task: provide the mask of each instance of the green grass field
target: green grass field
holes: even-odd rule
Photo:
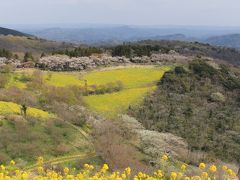
[[[21,114],[21,106],[15,103],[9,102],[0,101],[0,113],[1,115],[14,114]],[[54,115],[42,110],[34,108],[28,108],[27,111],[27,115],[37,118],[45,120],[50,118],[53,117],[54,117]]]

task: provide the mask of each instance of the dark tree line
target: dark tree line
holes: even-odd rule
[[[13,57],[13,53],[12,52],[5,49],[0,49],[0,57],[5,57],[9,59]]]
[[[151,56],[152,52],[156,52],[161,51],[163,53],[167,53],[171,50],[167,48],[160,48],[160,46],[158,45],[150,46],[152,45],[137,45],[123,44],[125,45],[120,45],[113,48],[112,49],[112,56],[124,56],[130,58],[134,57]]]
[[[99,54],[103,53],[103,50],[99,48],[95,47],[77,47],[79,48],[75,48],[74,50],[67,50],[67,49],[63,51],[59,51],[52,53],[55,54],[59,54],[66,55],[72,57],[82,57],[86,56],[88,57],[94,54]]]

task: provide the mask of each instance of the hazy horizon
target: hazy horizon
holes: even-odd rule
[[[116,1],[108,0],[43,0],[39,1],[25,0],[2,0],[1,4],[0,19],[0,23],[3,25],[40,25],[63,24],[67,25],[76,24],[98,24],[115,25],[160,26],[186,26],[229,27],[240,27],[240,23],[235,20],[240,14],[239,10],[240,1],[236,0],[185,0],[114,0]]]

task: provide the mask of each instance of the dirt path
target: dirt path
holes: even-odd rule
[[[91,153],[84,154],[80,154],[69,156],[65,156],[49,160],[44,162],[43,166],[48,164],[53,165],[61,164],[62,163],[71,161],[75,160],[79,160],[88,159],[96,156],[96,153],[94,152],[89,152]],[[31,171],[35,170],[38,166],[37,164],[30,166],[24,169],[26,171]]]

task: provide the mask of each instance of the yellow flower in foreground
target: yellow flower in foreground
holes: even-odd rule
[[[154,172],[154,175],[159,177],[160,178],[164,177],[163,176],[163,171],[161,170],[156,171],[158,172]]]
[[[143,173],[141,172],[139,172],[138,175],[139,178],[142,178],[143,177]]]
[[[44,165],[43,164],[43,157],[41,156],[37,158],[37,164],[40,166]]]
[[[227,172],[231,177],[233,174],[233,170],[232,169],[228,169]]]
[[[131,174],[131,168],[129,167],[125,169],[126,174],[129,175]]]
[[[187,167],[184,163],[181,167],[181,170],[184,171],[185,171]]]
[[[190,179],[195,180],[201,180],[201,177],[199,176],[194,176]]]
[[[176,172],[172,172],[170,176],[170,178],[171,180],[175,180],[177,177],[177,173]]]
[[[124,179],[126,179],[126,177],[127,177],[125,173],[124,173],[120,176]]]
[[[200,169],[203,170],[204,170],[206,166],[205,163],[200,163],[199,166]]]
[[[215,165],[211,165],[209,168],[209,170],[211,173],[215,173],[217,171],[217,167]]]
[[[5,166],[3,165],[0,166],[1,171],[5,171]]]
[[[224,165],[223,164],[222,169],[223,171],[227,171],[228,167]]]
[[[64,173],[66,176],[69,172],[69,168],[65,167],[64,169]]]
[[[180,179],[181,179],[183,175],[182,171],[181,173],[180,171],[177,176],[179,180]]]
[[[190,177],[187,176],[183,179],[186,180],[191,180]]]
[[[9,176],[5,176],[4,180],[11,180],[11,177]]]
[[[138,176],[135,175],[134,178],[134,180],[138,180]]]
[[[43,166],[42,168],[41,166],[37,168],[38,173],[40,174],[44,172]]]
[[[95,168],[93,166],[88,164],[84,164],[84,168],[87,170],[93,170]]]
[[[109,168],[107,164],[104,164],[102,168],[102,172],[105,173],[106,173],[106,172]]]
[[[161,159],[165,161],[166,161],[170,158],[166,155],[167,154],[163,155]]]
[[[208,173],[206,172],[202,172],[201,176],[206,179],[208,178]]]
[[[11,160],[10,163],[11,166],[14,166],[15,165],[15,161],[13,160]]]

